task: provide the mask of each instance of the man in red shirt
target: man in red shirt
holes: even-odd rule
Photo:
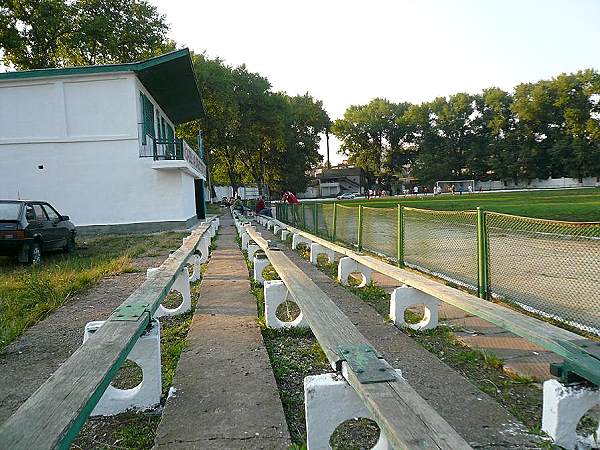
[[[264,200],[262,196],[260,196],[256,204],[255,211],[257,215],[260,214],[263,209],[265,209],[266,206]]]
[[[285,191],[282,198],[282,201],[286,202],[291,205],[296,204],[300,204],[299,200],[296,197],[293,193],[289,191]]]

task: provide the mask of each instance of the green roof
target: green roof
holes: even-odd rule
[[[55,77],[120,72],[132,72],[136,74],[140,81],[164,111],[172,122],[177,125],[202,117],[204,112],[200,94],[195,77],[189,50],[185,48],[164,54],[160,56],[137,62],[117,64],[41,69],[0,73],[0,80],[16,80],[45,77]]]

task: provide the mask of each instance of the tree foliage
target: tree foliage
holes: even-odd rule
[[[76,65],[127,62],[141,59],[174,49],[174,43],[168,40],[166,36],[168,29],[164,16],[158,13],[157,9],[146,0],[4,0],[0,9],[0,48],[3,52],[4,63],[21,70]]]
[[[235,189],[243,183],[250,183],[259,187],[260,191],[279,192],[285,189],[301,192],[307,188],[307,172],[323,159],[318,151],[321,135],[325,132],[330,121],[320,102],[309,95],[291,96],[281,92],[273,92],[267,78],[249,71],[245,66],[231,67],[218,58],[212,60],[204,55],[194,54],[193,62],[206,113],[204,118],[181,126],[178,130],[179,135],[192,139],[202,130],[205,148],[210,151],[209,160],[214,182],[231,185]]]
[[[479,94],[460,93],[417,105],[403,103],[395,104],[383,99],[376,98],[366,105],[353,105],[346,110],[344,117],[333,124],[332,131],[342,141],[341,150],[352,162],[366,170],[370,179],[387,174],[409,171],[426,184],[442,179],[459,179],[464,178],[512,180],[568,176],[577,178],[600,175],[600,74],[592,69],[570,74],[562,74],[550,80],[519,84],[511,94],[493,86]]]

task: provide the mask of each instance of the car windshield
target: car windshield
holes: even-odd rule
[[[0,220],[18,220],[21,206],[21,203],[7,202],[0,202]]]

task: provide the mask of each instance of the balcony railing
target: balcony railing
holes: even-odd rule
[[[151,157],[156,161],[163,161],[178,160],[185,161],[206,179],[206,166],[195,150],[183,139],[176,139],[172,140],[162,139],[156,139],[146,135],[146,140],[140,146],[139,157]]]

